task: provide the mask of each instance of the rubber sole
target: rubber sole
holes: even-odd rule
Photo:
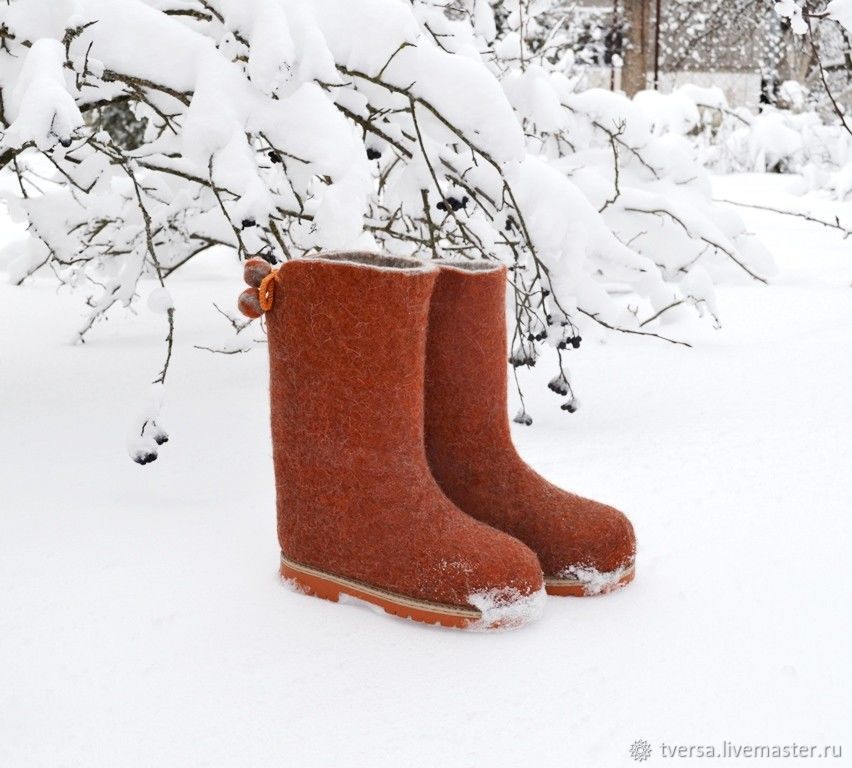
[[[291,583],[300,591],[306,594],[337,602],[344,596],[366,602],[391,615],[420,622],[452,628],[464,629],[479,623],[482,617],[481,612],[475,608],[428,602],[387,591],[364,583],[324,572],[288,559],[281,555],[280,576]]]
[[[618,578],[599,586],[593,585],[588,580],[545,577],[545,588],[548,595],[582,597],[602,595],[621,589],[632,581],[635,576],[635,565],[631,564]]]

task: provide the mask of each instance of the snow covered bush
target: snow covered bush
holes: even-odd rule
[[[633,99],[649,121],[655,134],[662,135],[669,133],[685,137],[695,146],[700,165],[721,173],[740,172],[758,172],[800,173],[812,180],[814,186],[825,187],[832,173],[852,161],[852,137],[837,123],[828,123],[815,111],[795,108],[795,97],[802,89],[797,83],[783,83],[781,93],[792,92],[786,108],[765,105],[758,114],[742,107],[734,109],[729,106],[721,89],[685,85],[668,94],[652,91],[639,92]]]
[[[495,258],[509,264],[514,305],[514,329],[510,361],[516,368],[534,365],[544,345],[555,348],[553,389],[565,398],[565,411],[577,409],[564,358],[590,327],[665,338],[658,328],[690,306],[716,320],[713,282],[731,275],[764,281],[772,263],[730,210],[713,206],[707,177],[678,126],[661,131],[657,111],[648,102],[601,90],[579,90],[573,54],[546,42],[561,32],[541,26],[548,3],[512,0],[498,2],[499,34],[493,7],[484,0],[361,0],[57,0],[51,3],[11,0],[0,7],[0,168],[16,182],[4,201],[14,215],[28,222],[31,239],[6,267],[15,283],[49,269],[61,283],[86,291],[88,314],[78,333],[81,340],[110,310],[137,302],[140,280],[153,278],[160,286],[150,304],[163,314],[167,335],[166,361],[155,380],[159,390],[143,413],[130,453],[140,462],[154,459],[164,435],[156,417],[180,310],[169,297],[167,281],[182,265],[212,247],[233,250],[235,287],[239,282],[238,260],[260,255],[273,263],[327,248],[372,248],[427,258]]]
[[[717,172],[772,172],[801,174],[804,183],[801,188],[827,190],[841,200],[849,194],[852,176],[852,134],[843,110],[826,81],[819,86],[820,94],[793,80],[780,83],[773,104],[764,104],[757,113],[743,107],[731,108],[721,89],[685,85],[669,93],[646,91],[638,93],[634,101],[644,113],[656,135],[670,133],[686,137],[695,146],[700,164]],[[837,24],[842,21],[846,0],[834,0],[828,3],[814,0],[806,3],[780,2],[775,4],[776,12],[789,20],[791,31],[811,37],[814,23]],[[817,72],[822,71],[821,50],[815,42],[812,67]],[[826,98],[838,111],[820,109]]]
[[[705,144],[704,158],[708,165],[721,172],[739,171],[800,173],[813,179],[814,186],[825,187],[831,173],[852,161],[852,138],[839,125],[827,125],[817,113],[810,111],[798,113],[774,108],[765,108],[760,114],[754,115],[745,110],[738,110],[736,119],[726,117],[722,126],[714,131],[714,137]]]
[[[852,123],[843,105],[843,96],[848,103],[849,36],[852,31],[852,0],[776,0],[775,9],[780,16],[787,20],[793,33],[805,39],[811,51],[814,67],[819,76],[822,90],[836,119],[832,125],[822,126],[819,118],[813,113],[793,117],[775,116],[773,125],[766,126],[765,133],[774,139],[774,145],[785,147],[788,163],[798,172],[802,172],[812,187],[824,187],[833,191],[838,199],[845,199],[852,190]],[[845,66],[839,69],[846,72],[845,94],[836,92],[830,69],[823,60],[824,52],[817,38],[817,32],[826,29],[846,45]],[[793,133],[800,133],[800,139],[796,139]]]

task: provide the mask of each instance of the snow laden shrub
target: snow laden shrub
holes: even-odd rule
[[[240,282],[238,261],[258,255],[273,263],[325,249],[372,248],[424,258],[496,259],[509,265],[513,311],[511,366],[534,366],[546,346],[554,349],[551,387],[571,413],[577,406],[565,361],[592,329],[668,338],[659,329],[689,307],[716,320],[713,283],[730,275],[764,281],[772,265],[734,213],[712,205],[707,177],[695,160],[695,149],[676,131],[660,132],[644,107],[610,91],[582,90],[571,49],[553,42],[563,31],[545,26],[547,3],[499,2],[499,35],[494,10],[486,0],[361,0],[57,0],[51,3],[11,0],[0,6],[0,87],[2,91],[0,166],[13,183],[3,185],[6,205],[29,224],[29,246],[7,266],[14,283],[44,270],[86,294],[87,316],[78,333],[81,341],[109,311],[136,303],[141,279],[153,279],[160,285],[150,305],[163,314],[168,350],[150,402],[142,409],[130,450],[137,462],[151,461],[166,434],[157,420],[180,311],[169,295],[167,281],[182,265],[211,248],[233,251],[235,285]],[[523,408],[516,420],[531,422]]]
[[[818,113],[811,111],[799,112],[767,106],[757,115],[745,110],[737,110],[734,117],[726,116],[721,125],[713,128],[712,134],[704,144],[702,154],[707,165],[720,172],[765,172],[802,174],[809,182],[812,188],[831,188],[833,176],[852,161],[852,137],[837,124],[826,124]]]
[[[828,122],[817,112],[807,109],[803,86],[789,81],[780,87],[782,107],[766,105],[758,114],[744,107],[734,109],[729,106],[721,89],[685,85],[667,94],[651,91],[639,92],[633,101],[643,112],[655,135],[673,134],[684,138],[694,146],[701,165],[720,173],[744,172],[801,174],[806,188],[827,190],[842,199],[851,192],[849,182],[842,182],[852,167],[852,136],[834,121]]]
[[[797,116],[775,116],[773,125],[766,126],[765,132],[775,146],[783,146],[793,159],[790,165],[803,175],[811,188],[826,188],[834,192],[837,199],[846,199],[852,192],[852,119],[846,114],[849,101],[849,43],[852,32],[852,0],[776,0],[774,7],[778,15],[787,21],[793,34],[803,38],[813,54],[813,69],[818,76],[821,92],[827,101],[834,119],[828,126],[822,126],[817,115],[810,113]],[[834,58],[841,58],[842,64],[832,66],[824,58],[833,46]],[[820,43],[833,39],[834,45],[825,46]],[[794,133],[800,133],[798,141]]]

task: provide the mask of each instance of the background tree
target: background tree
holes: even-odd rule
[[[623,56],[622,87],[626,94],[631,97],[640,91],[649,87],[649,74],[652,70],[654,52],[653,47],[652,20],[654,20],[655,10],[653,0],[623,0],[623,13],[627,38]]]

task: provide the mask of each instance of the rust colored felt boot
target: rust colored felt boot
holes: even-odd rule
[[[537,617],[544,603],[542,572],[536,556],[523,543],[464,514],[443,494],[431,474],[425,455],[423,426],[425,345],[429,303],[438,270],[421,262],[365,253],[335,253],[288,261],[275,271],[258,258],[246,263],[246,280],[251,286],[240,298],[240,307],[249,317],[265,313],[268,331],[272,432],[282,576],[302,591],[336,601],[344,596],[368,602],[398,616],[448,626],[483,629],[516,626]]]
[[[525,542],[538,556],[544,571],[547,592],[556,595],[590,595],[611,591],[632,580],[634,573],[635,539],[632,525],[620,511],[561,490],[541,477],[520,458],[512,442],[507,411],[507,348],[505,310],[506,269],[484,262],[442,265],[432,297],[427,346],[425,421],[427,455],[434,476],[448,497],[464,512]]]

